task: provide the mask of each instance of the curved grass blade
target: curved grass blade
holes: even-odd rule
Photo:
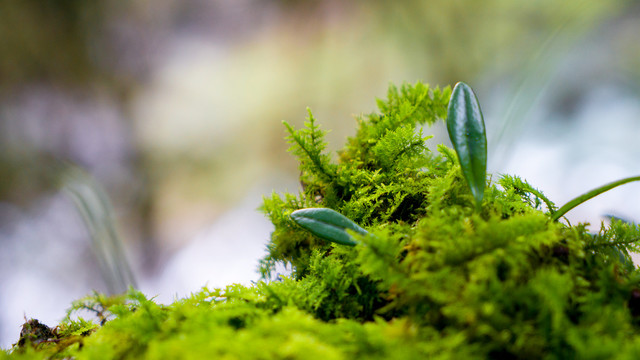
[[[349,230],[358,234],[366,235],[367,231],[360,227],[354,222],[343,215],[331,209],[325,208],[308,208],[294,211],[291,216],[294,222],[315,235],[325,240],[344,245],[354,246],[358,243],[347,230]]]
[[[601,186],[573,199],[552,214],[552,221],[557,221],[561,217],[569,211],[575,207],[589,200],[594,197],[599,195],[611,189],[624,184],[635,181],[640,181],[640,176],[635,176],[626,178]]]
[[[486,132],[482,113],[477,98],[471,88],[463,82],[458,82],[453,89],[447,112],[447,130],[454,148],[458,156],[463,174],[475,199],[477,209],[479,210],[483,199],[486,178],[487,148]]]
[[[100,271],[104,279],[110,294],[124,294],[130,286],[137,287],[136,281],[125,253],[125,249],[122,240],[117,232],[111,203],[101,186],[87,173],[78,167],[71,166],[62,176],[63,188],[73,201],[86,226],[90,236],[91,244],[97,258]]]

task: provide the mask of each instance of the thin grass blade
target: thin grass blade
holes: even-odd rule
[[[447,128],[449,136],[459,159],[462,171],[476,202],[476,208],[479,210],[483,199],[486,177],[487,155],[487,143],[485,126],[483,116],[476,96],[471,88],[463,82],[455,84],[448,107],[447,120]]]
[[[587,201],[592,198],[618,186],[631,182],[636,181],[640,181],[640,176],[635,176],[626,178],[601,186],[573,199],[552,214],[552,221],[557,221],[558,219],[577,206]]]
[[[343,215],[331,209],[325,208],[308,208],[294,211],[291,215],[292,220],[305,229],[322,239],[344,245],[354,246],[358,243],[349,232],[350,231],[359,234],[366,235],[367,231],[360,227],[354,222]]]
[[[126,292],[130,286],[137,287],[135,278],[125,254],[123,242],[117,232],[112,206],[101,186],[87,173],[76,167],[70,166],[62,177],[63,188],[73,201],[86,226],[89,233],[93,249],[97,258],[97,262],[110,294],[120,294]]]

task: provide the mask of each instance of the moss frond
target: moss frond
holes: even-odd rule
[[[118,298],[95,293],[74,303],[59,328],[60,335],[38,346],[16,346],[9,356],[0,352],[0,358],[132,359],[136,358],[333,359],[365,358],[370,359],[478,359],[497,358],[518,359],[637,358],[640,351],[640,274],[629,255],[640,250],[640,226],[615,220],[592,235],[585,224],[567,225],[552,220],[556,205],[541,192],[517,176],[504,175],[495,183],[487,181],[481,212],[477,210],[454,151],[441,144],[432,152],[420,126],[432,124],[445,116],[451,89],[437,89],[419,83],[390,88],[386,100],[378,100],[379,113],[358,117],[358,130],[339,153],[338,162],[332,164],[322,132],[310,112],[305,128],[297,130],[285,123],[292,152],[300,161],[302,190],[296,194],[273,194],[264,198],[261,209],[274,225],[266,256],[259,266],[265,279],[250,286],[232,285],[218,289],[206,289],[164,306],[133,289]],[[331,208],[367,230],[355,235],[356,246],[342,246],[323,241],[296,224],[289,215],[295,210],[311,207]],[[269,281],[278,262],[293,267],[293,274]],[[72,320],[70,316],[84,310],[97,317],[99,325],[81,318]]]

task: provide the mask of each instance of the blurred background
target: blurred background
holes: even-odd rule
[[[483,107],[489,140],[489,172],[520,175],[558,204],[605,183],[640,172],[640,2],[627,0],[596,1],[584,0],[514,2],[507,0],[354,1],[286,0],[95,0],[0,0],[0,347],[7,348],[16,341],[25,316],[37,318],[53,327],[61,319],[72,301],[93,291],[117,291],[132,278],[125,274],[121,282],[113,284],[105,274],[104,259],[91,248],[101,223],[111,222],[125,245],[123,250],[139,289],[165,303],[206,286],[212,287],[258,280],[258,260],[265,255],[271,225],[258,210],[263,194],[298,190],[296,160],[286,152],[282,119],[301,127],[309,106],[328,134],[329,150],[336,151],[355,130],[354,115],[375,111],[375,99],[385,97],[388,84],[419,81],[444,86],[463,80],[474,88]],[[640,222],[640,184],[631,183],[590,201],[567,214],[570,222],[589,222],[595,232],[608,214]],[[64,179],[72,163],[83,169],[95,180],[78,180],[95,198],[104,215],[92,224],[74,204],[82,190],[64,190]],[[431,147],[447,141],[443,124],[437,125]]]

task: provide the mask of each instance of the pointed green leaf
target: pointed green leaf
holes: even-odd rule
[[[631,182],[636,181],[640,181],[640,176],[639,176],[625,178],[602,186],[601,186],[573,199],[559,209],[553,213],[552,218],[553,222],[557,220],[569,211],[582,203],[615,187]]]
[[[294,211],[290,217],[299,225],[322,239],[340,244],[353,246],[357,244],[348,230],[364,236],[368,232],[343,215],[331,209],[325,208],[308,208]]]
[[[463,82],[455,84],[448,107],[447,118],[447,128],[451,141],[458,156],[463,174],[476,201],[476,209],[480,208],[483,197],[486,178],[487,148],[486,132],[482,113],[477,99],[471,88]]]

